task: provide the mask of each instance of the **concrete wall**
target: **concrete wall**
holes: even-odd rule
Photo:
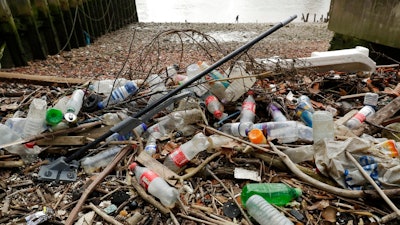
[[[329,20],[328,29],[337,33],[351,36],[371,42],[396,48],[400,48],[400,0],[331,0],[330,18]]]

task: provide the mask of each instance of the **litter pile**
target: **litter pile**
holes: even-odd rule
[[[19,83],[2,82],[0,138],[1,151],[0,194],[2,200],[0,223],[5,224],[94,224],[388,224],[395,224],[399,210],[395,204],[400,183],[399,176],[400,127],[397,114],[400,104],[399,66],[376,66],[368,56],[368,48],[358,47],[354,49],[315,53],[311,57],[292,60],[275,58],[234,61],[228,69],[214,69],[171,97],[169,93],[210,68],[211,62],[193,62],[183,69],[173,64],[158,73],[134,79],[119,78],[115,79],[93,80],[82,85],[58,87],[47,84],[36,85]]]

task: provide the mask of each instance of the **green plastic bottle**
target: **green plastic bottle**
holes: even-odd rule
[[[267,201],[271,204],[278,206],[283,206],[302,195],[301,189],[291,187],[283,183],[251,183],[244,186],[241,193],[241,197],[242,205],[245,207],[247,201],[252,195],[256,194],[261,196]]]

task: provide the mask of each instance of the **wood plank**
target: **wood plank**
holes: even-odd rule
[[[51,139],[41,139],[36,141],[36,144],[40,146],[43,145],[47,145],[64,146],[68,146],[83,145],[87,144],[86,137],[84,136],[58,136]]]
[[[53,85],[55,84],[67,86],[80,84],[84,84],[89,81],[77,78],[68,78],[56,76],[31,75],[27,74],[16,73],[8,72],[1,72],[0,70],[0,80],[1,78],[4,82],[4,79],[8,79],[9,81],[26,82],[32,84]]]

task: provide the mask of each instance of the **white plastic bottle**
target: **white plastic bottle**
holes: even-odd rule
[[[224,99],[220,100],[224,103],[229,102],[234,102],[236,101],[245,93],[251,88],[252,88],[257,79],[255,77],[251,77],[251,74],[246,71],[246,67],[244,62],[243,61],[239,61],[233,66],[232,70],[228,71],[227,73],[229,77],[231,80],[230,84],[225,91],[225,95]]]
[[[200,152],[205,150],[210,147],[210,143],[207,137],[203,133],[199,133],[195,135],[194,135],[192,139],[189,141],[181,145],[168,155],[164,161],[164,165],[172,170],[176,172],[185,165]]]
[[[174,207],[178,197],[179,192],[175,188],[170,186],[166,181],[153,171],[145,167],[138,166],[137,163],[133,163],[129,166],[129,170],[135,173],[135,177],[144,188],[152,195],[159,199],[163,205],[169,208],[173,208]]]
[[[256,104],[255,100],[253,96],[253,92],[251,91],[248,92],[248,97],[243,101],[242,105],[242,109],[240,115],[240,122],[254,122],[256,115],[255,111],[256,109]]]
[[[282,121],[287,121],[287,120],[286,116],[282,113],[280,109],[272,103],[270,103],[267,107],[267,109],[269,112],[273,120],[273,121],[277,122]]]
[[[227,134],[237,137],[247,137],[247,133],[253,128],[253,123],[251,122],[236,122],[234,123],[227,123],[222,126],[219,130]]]
[[[223,106],[216,96],[212,95],[209,95],[205,100],[205,104],[207,108],[208,111],[213,114],[213,116],[217,119],[222,119],[223,117],[224,108]]]
[[[348,128],[353,130],[359,128],[365,120],[375,114],[375,110],[372,106],[368,105],[365,105],[362,109],[357,112],[352,118],[348,120],[345,124]]]
[[[196,81],[190,89],[192,91],[198,96],[196,97],[201,97],[205,95],[208,91],[205,85],[201,83],[198,81]],[[182,81],[185,82],[190,79],[191,79],[195,76],[201,72],[201,70],[198,64],[192,64],[187,67],[186,72],[187,76],[187,80]]]
[[[331,140],[334,140],[334,125],[333,118],[332,114],[328,111],[315,111],[312,116],[312,120],[313,128],[312,126],[313,132],[313,139],[314,143],[316,143],[321,140],[325,138],[327,138]]]
[[[80,161],[80,163],[82,167],[87,174],[92,174],[96,172],[99,172],[99,169],[105,168],[112,160],[116,154],[120,151],[122,147],[120,146],[111,146],[111,147],[104,150],[93,156],[85,157]]]
[[[105,99],[97,104],[100,109],[102,109],[110,105],[112,105],[120,102],[124,100],[128,97],[137,93],[138,88],[135,82],[133,81],[128,81],[126,84],[113,90],[111,94]]]
[[[79,113],[83,103],[83,99],[85,94],[83,90],[79,89],[76,90],[75,89],[66,105],[66,112],[64,115],[64,119],[69,122],[74,122],[77,120],[77,116]]]
[[[247,200],[246,204],[247,212],[261,225],[294,225],[293,222],[292,222],[267,201],[265,199],[258,195],[253,195]]]
[[[47,101],[44,99],[38,98],[34,98],[31,103],[29,109],[26,119],[25,125],[23,131],[23,138],[39,134],[40,133],[45,130],[45,126],[47,106]]]
[[[257,123],[253,125],[253,129],[259,129],[264,131],[264,133],[269,140],[277,139],[281,143],[289,143],[294,142],[300,140],[308,142],[313,142],[313,133],[312,128],[295,121],[283,121],[281,122],[271,122]]]

